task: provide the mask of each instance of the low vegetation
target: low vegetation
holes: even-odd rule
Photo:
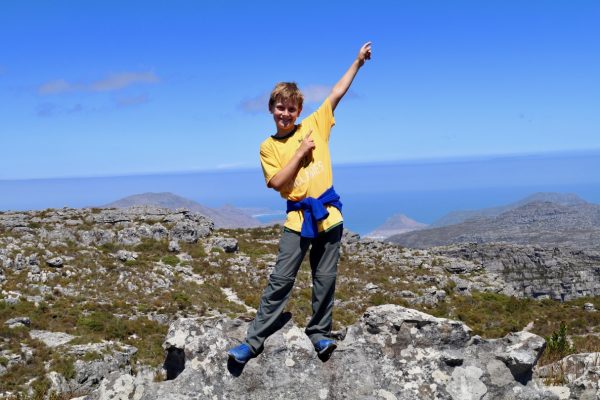
[[[18,292],[21,300],[11,304],[0,300],[0,352],[23,355],[30,348],[34,356],[25,362],[10,366],[0,381],[0,392],[13,392],[16,398],[45,398],[51,385],[44,377],[48,370],[59,372],[68,379],[74,377],[74,356],[64,354],[62,348],[52,349],[28,336],[31,329],[68,333],[76,337],[70,344],[86,344],[111,340],[138,348],[131,364],[151,366],[159,371],[164,359],[162,344],[170,321],[180,317],[210,318],[215,315],[252,318],[248,307],[258,308],[260,297],[275,263],[282,227],[218,230],[212,235],[238,239],[239,251],[228,253],[213,244],[211,236],[194,243],[180,243],[180,254],[170,252],[168,240],[145,239],[135,245],[125,245],[109,242],[97,247],[87,247],[70,239],[61,243],[42,239],[42,249],[33,244],[21,248],[23,256],[37,255],[44,277],[32,278],[27,269],[5,269],[6,280],[0,286],[3,293]],[[443,259],[418,251],[391,259],[375,248],[360,254],[344,249],[339,262],[334,313],[334,329],[339,330],[356,322],[369,306],[392,303],[415,308],[434,315],[464,321],[477,334],[487,338],[501,337],[512,331],[521,330],[532,323],[531,331],[546,338],[549,345],[540,363],[550,363],[574,352],[600,351],[600,338],[594,335],[600,332],[600,313],[583,311],[583,303],[590,302],[600,309],[600,298],[584,298],[567,302],[518,298],[487,292],[473,292],[469,297],[455,293],[455,284],[443,269]],[[297,324],[304,327],[311,315],[311,273],[307,256],[300,269],[287,308]],[[414,298],[422,295],[433,286],[445,290],[445,299],[434,304],[414,302]],[[46,250],[66,260],[62,268],[51,268],[44,264]],[[10,329],[4,321],[23,316],[30,318],[31,326]],[[105,355],[91,350],[79,359],[88,362],[102,359]],[[115,256],[119,250],[136,253],[136,257],[124,262]],[[35,378],[32,397],[25,395],[25,384]],[[27,225],[30,230],[49,229],[38,221]],[[235,301],[227,298],[224,288],[229,288],[240,299]],[[12,234],[1,228],[0,250],[4,239]],[[0,355],[0,366],[9,367],[9,358]],[[10,257],[15,258],[18,252],[11,250]],[[91,230],[89,222],[81,226]],[[53,394],[55,400],[64,398]],[[50,210],[39,213],[50,215]]]

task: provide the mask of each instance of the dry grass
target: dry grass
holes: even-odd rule
[[[44,270],[59,273],[44,284],[50,287],[72,285],[79,292],[68,296],[54,289],[38,306],[24,300],[12,306],[0,301],[0,334],[5,340],[1,348],[20,353],[20,342],[34,348],[36,354],[32,362],[10,369],[0,382],[0,391],[17,390],[31,378],[45,376],[44,363],[67,376],[72,376],[72,359],[59,359],[60,354],[29,338],[28,329],[7,329],[3,321],[19,316],[28,316],[32,322],[31,328],[72,334],[78,336],[73,343],[87,343],[115,339],[138,348],[133,363],[158,366],[165,360],[161,345],[168,328],[146,317],[151,313],[163,314],[172,319],[182,316],[208,316],[216,312],[233,317],[248,314],[244,306],[228,301],[220,288],[231,288],[246,305],[257,308],[268,278],[267,266],[274,261],[282,228],[276,226],[263,228],[216,231],[214,235],[237,238],[240,250],[235,255],[214,250],[206,254],[209,239],[193,244],[180,243],[181,250],[192,257],[192,262],[182,263],[168,249],[168,241],[147,239],[135,247],[110,243],[81,252],[82,248],[75,242],[67,242],[65,246],[48,247],[57,255],[74,257],[67,266],[59,270],[40,265]],[[400,293],[406,289],[418,294],[431,285],[427,278],[435,276],[444,278],[445,273],[418,266],[410,268],[401,261],[400,265],[387,262],[378,251],[370,251],[368,255],[342,254],[338,267],[338,278],[335,297],[340,306],[334,307],[334,330],[355,323],[369,306],[392,303],[416,308],[435,315],[462,320],[482,337],[501,337],[512,331],[520,330],[534,320],[534,333],[547,337],[557,330],[563,320],[573,340],[574,351],[600,351],[600,338],[588,334],[600,331],[600,313],[589,313],[582,310],[583,303],[592,301],[600,310],[600,298],[590,298],[564,303],[515,298],[491,293],[475,293],[468,297],[453,294],[453,281],[446,282],[447,300],[434,307],[410,306]],[[300,269],[287,308],[299,326],[304,326],[311,315],[311,271],[306,259]],[[18,291],[25,295],[40,295],[39,291],[27,281],[27,271],[6,271],[7,279],[1,289]],[[149,277],[157,268],[171,268],[170,287],[150,289]],[[130,262],[120,262],[113,256],[120,249],[138,252],[138,259]],[[249,266],[232,270],[232,260],[241,255],[249,256]],[[196,283],[183,279],[188,276],[180,268],[185,264],[205,283]],[[35,382],[37,398],[47,391],[47,381],[40,379]],[[24,255],[35,254],[43,261],[39,248],[23,248]],[[368,282],[377,285],[377,290],[369,292],[364,289]],[[440,267],[441,260],[433,258],[429,265]],[[93,360],[99,354],[88,354],[83,358]],[[137,289],[126,289],[126,283],[136,284]]]

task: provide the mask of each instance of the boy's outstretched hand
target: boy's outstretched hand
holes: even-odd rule
[[[368,42],[363,45],[359,51],[357,58],[359,62],[359,65],[362,66],[365,62],[366,60],[370,60],[371,56],[371,42]]]
[[[366,60],[370,60],[371,56],[371,47],[372,43],[369,41],[360,48],[358,55],[350,67],[338,82],[334,86],[328,97],[332,107],[332,110],[335,110],[340,100],[346,93],[359,69],[362,67]]]

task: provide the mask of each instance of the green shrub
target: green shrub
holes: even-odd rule
[[[141,252],[155,254],[168,254],[168,243],[165,239],[160,241],[148,238],[142,239],[142,242],[135,247],[135,250]]]
[[[81,317],[77,322],[78,327],[82,328],[85,330],[93,332],[103,332],[108,321],[114,317],[110,314],[105,312],[94,312],[88,316]]]
[[[186,252],[187,253],[194,259],[198,259],[206,257],[207,255],[201,242],[199,242],[194,244],[182,243],[180,246],[182,251]]]
[[[177,305],[180,310],[182,310],[188,308],[192,305],[192,303],[188,294],[183,292],[172,292],[171,295],[172,299]]]
[[[63,354],[54,354],[53,360],[51,369],[59,373],[69,380],[75,378],[76,373],[74,365],[74,358],[71,356],[66,356]]]
[[[543,355],[543,363],[551,363],[559,360],[570,354],[576,352],[567,337],[567,325],[561,321],[559,329],[555,331],[548,337],[546,339],[547,346]]]
[[[83,361],[89,361],[102,360],[103,358],[102,354],[99,353],[95,351],[91,351],[85,353],[82,358]]]
[[[171,255],[167,255],[162,258],[162,262],[168,265],[172,266],[176,266],[179,262],[180,260],[175,256]]]
[[[100,250],[106,253],[112,253],[117,251],[121,248],[118,245],[112,242],[108,242],[101,245],[99,247]]]

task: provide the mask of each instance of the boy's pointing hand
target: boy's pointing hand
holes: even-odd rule
[[[362,66],[366,60],[370,60],[371,56],[371,48],[372,42],[366,42],[361,48],[357,57],[360,66]]]
[[[311,137],[312,132],[312,128],[302,141],[298,151],[300,154],[300,156],[304,157],[310,154],[315,147],[316,147],[314,141]]]

